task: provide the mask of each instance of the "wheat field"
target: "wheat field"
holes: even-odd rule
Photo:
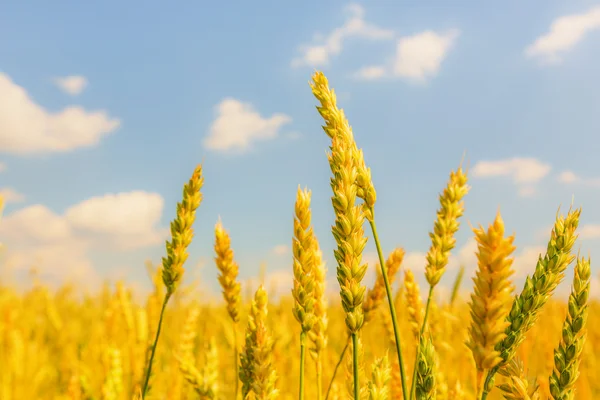
[[[22,293],[0,282],[0,400],[53,399],[324,399],[600,399],[600,303],[590,297],[590,260],[578,255],[577,230],[581,209],[570,208],[565,215],[558,213],[551,232],[547,232],[547,250],[531,268],[523,288],[512,283],[513,237],[506,234],[500,212],[473,228],[460,224],[468,192],[468,171],[460,166],[450,174],[447,186],[440,191],[439,208],[430,228],[431,247],[422,271],[403,269],[404,251],[401,247],[383,255],[377,235],[376,190],[361,150],[324,74],[315,72],[310,85],[331,144],[328,155],[335,220],[332,225],[337,265],[325,265],[311,219],[311,191],[299,186],[290,227],[293,257],[288,264],[294,275],[293,291],[273,301],[267,284],[249,292],[247,283],[238,280],[238,267],[227,229],[220,221],[215,225],[213,265],[219,272],[217,284],[224,295],[219,303],[206,302],[202,292],[180,283],[187,269],[187,248],[193,239],[193,224],[214,223],[195,219],[196,210],[202,206],[204,170],[198,165],[184,188],[161,265],[145,265],[154,291],[142,300],[127,282],[106,283],[99,293],[82,293],[74,283],[52,291],[32,273],[32,289]],[[454,288],[448,296],[440,295],[438,285],[455,244],[454,236],[459,229],[469,229],[478,242],[476,275],[464,277],[462,268],[456,276]],[[361,257],[367,240],[376,243],[379,264],[367,265]],[[326,270],[335,270],[339,286],[334,297],[325,286]],[[572,287],[568,303],[553,296],[558,284]],[[368,268],[376,270],[376,282],[369,288],[362,282]],[[461,296],[460,286],[472,277],[475,287],[469,296]],[[428,285],[419,287],[414,274],[424,274]],[[573,271],[571,282],[564,280],[567,269]]]

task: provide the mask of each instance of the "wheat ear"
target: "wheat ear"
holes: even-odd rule
[[[307,190],[302,190],[298,187],[295,209],[295,216],[293,226],[294,237],[292,242],[293,264],[293,273],[294,277],[292,293],[294,300],[293,312],[294,316],[301,326],[300,341],[301,348],[300,365],[299,399],[304,400],[304,370],[306,347],[306,336],[312,329],[315,323],[314,307],[315,303],[314,291],[315,281],[314,273],[316,256],[315,251],[313,231],[311,225],[311,216],[310,205],[311,193]]]
[[[478,270],[474,281],[475,285],[474,292],[471,296],[470,308],[472,318],[467,345],[472,352],[477,370],[477,396],[481,395],[484,372],[494,367],[502,361],[499,352],[494,348],[505,336],[504,332],[507,326],[506,317],[510,309],[513,288],[509,278],[513,273],[511,267],[513,259],[509,257],[516,248],[513,244],[514,236],[504,238],[504,224],[499,212],[492,225],[489,226],[487,232],[481,227],[474,230],[476,240],[478,244]]]
[[[239,390],[239,381],[238,377],[239,373],[238,364],[239,353],[238,346],[238,330],[237,326],[241,305],[241,286],[237,279],[239,270],[239,266],[234,259],[234,253],[231,247],[231,240],[229,235],[224,228],[220,219],[215,226],[215,241],[214,248],[216,256],[214,260],[219,271],[218,279],[222,289],[222,295],[225,300],[228,313],[231,320],[234,336],[233,341],[234,353],[234,357],[236,369],[235,374],[236,378],[235,387],[235,397],[237,397]]]
[[[428,338],[422,338],[419,342],[416,358],[416,373],[415,392],[417,400],[436,400],[436,376],[435,372],[436,368],[436,356],[433,343],[430,337]]]
[[[385,298],[386,294],[385,289],[385,284],[382,273],[381,273],[378,265],[376,269],[377,276],[373,288],[369,289],[365,300],[363,303],[363,312],[365,316],[365,322],[369,322]],[[405,253],[405,251],[401,248],[395,248],[389,255],[387,261],[386,259],[385,267],[390,284],[393,284],[402,263]]]
[[[273,345],[273,340],[266,327],[267,310],[268,300],[267,293],[261,284],[256,292],[251,306],[249,315],[245,341],[245,347],[240,357],[240,379],[242,382],[242,398],[245,399],[251,393],[254,395],[256,400],[275,400],[278,396],[279,392],[276,386],[277,375],[273,365],[272,355]]]
[[[533,382],[526,375],[522,361],[515,357],[500,369],[499,373],[507,378],[506,382],[498,386],[498,387],[503,393],[505,400],[540,400],[541,396],[540,395],[539,386]]]
[[[350,240],[345,243],[353,243],[355,250],[363,250],[367,240],[362,241],[362,224],[365,217],[369,221],[377,251],[395,332],[397,353],[400,366],[403,367],[400,337],[391,290],[384,264],[384,258],[377,232],[374,216],[374,207],[376,200],[376,192],[371,177],[370,170],[365,165],[362,150],[358,150],[352,134],[352,130],[342,110],[338,108],[335,93],[329,87],[328,81],[322,72],[314,72],[311,84],[313,94],[320,102],[319,112],[325,121],[324,131],[331,139],[331,153],[328,158],[333,175],[332,186],[334,193],[333,203],[337,218],[336,224],[338,236],[342,231],[347,239],[353,231],[360,232],[361,240]],[[346,276],[340,276],[341,268],[338,268],[338,279],[341,285],[346,287],[345,300],[348,326],[352,336],[352,340],[356,341],[356,335],[365,320],[360,308],[365,289],[360,284],[366,267],[361,266],[360,259],[345,258],[345,252],[340,252],[336,257],[338,264],[345,263],[352,277],[349,281]],[[362,212],[355,204],[357,196],[363,200]],[[401,371],[403,386],[405,382],[403,368]],[[344,279],[347,283],[341,284]],[[354,378],[359,379],[356,373]],[[358,385],[355,386],[358,394]],[[356,227],[360,222],[360,228]]]
[[[182,202],[177,204],[176,218],[170,223],[171,237],[171,241],[166,241],[166,250],[167,256],[162,258],[162,280],[167,290],[164,299],[161,310],[155,339],[152,348],[142,392],[142,399],[144,399],[147,393],[153,361],[160,334],[165,309],[171,296],[175,291],[182,278],[184,271],[183,266],[188,256],[187,248],[191,242],[193,237],[193,230],[192,226],[195,220],[196,209],[199,207],[202,200],[202,195],[200,191],[203,185],[202,167],[199,164],[195,169],[189,181],[184,185]]]
[[[423,318],[423,306],[421,298],[419,286],[415,279],[412,270],[406,269],[404,272],[404,291],[406,304],[406,308],[410,325],[415,339],[418,341]]]
[[[590,293],[590,283],[591,271],[589,259],[578,258],[575,268],[572,290],[568,302],[568,312],[562,330],[562,339],[560,345],[554,352],[554,370],[550,378],[550,392],[554,400],[574,400],[574,385],[579,375],[579,365],[585,341],[585,332],[588,310],[588,300]]]
[[[387,353],[383,357],[376,359],[372,368],[372,378],[368,386],[368,400],[388,400],[390,395],[390,390],[389,385],[391,378],[391,369]]]
[[[454,236],[459,228],[459,224],[458,219],[464,214],[464,204],[462,200],[469,190],[468,181],[466,174],[460,166],[457,170],[450,173],[450,177],[446,187],[439,197],[440,208],[438,210],[433,232],[429,234],[432,243],[426,257],[426,262],[425,275],[430,287],[428,296],[425,308],[425,312],[419,337],[422,337],[427,325],[427,321],[430,307],[433,297],[434,288],[439,282],[445,271],[449,260],[450,252],[455,246],[456,240]],[[411,388],[411,398],[414,391],[417,368],[415,359]]]

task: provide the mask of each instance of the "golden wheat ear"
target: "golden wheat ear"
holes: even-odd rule
[[[267,400],[276,398],[279,392],[276,386],[277,378],[277,374],[273,364],[273,340],[271,335],[266,326],[268,310],[268,299],[267,292],[261,284],[256,292],[250,310],[246,332],[245,345],[244,349],[240,357],[240,379],[242,382],[242,398],[245,399],[249,395],[253,395],[257,399],[263,399]]]
[[[516,248],[513,244],[514,236],[504,237],[504,224],[499,212],[493,223],[485,230],[481,227],[473,229],[478,246],[477,256],[478,262],[478,268],[474,283],[474,292],[471,296],[470,308],[472,318],[467,345],[471,350],[477,369],[477,393],[481,394],[485,371],[495,367],[502,361],[499,351],[495,350],[496,345],[506,336],[504,332],[508,325],[506,318],[511,306],[513,287],[509,277],[515,272],[511,268],[513,260],[510,256]]]

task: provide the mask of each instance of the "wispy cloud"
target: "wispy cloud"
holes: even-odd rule
[[[385,29],[372,24],[367,23],[364,18],[365,12],[363,7],[357,4],[351,4],[344,9],[348,14],[348,18],[342,26],[335,29],[323,38],[316,40],[316,44],[300,46],[301,55],[292,61],[292,67],[308,66],[315,67],[327,65],[332,57],[341,54],[346,40],[353,38],[362,38],[372,40],[388,40],[393,38],[394,34],[393,30]]]
[[[556,63],[561,61],[561,55],[571,49],[584,39],[586,35],[595,30],[600,29],[600,6],[596,6],[583,13],[564,16],[555,19],[551,24],[549,32],[539,37],[530,45],[524,50],[527,57],[537,58],[546,63]]]
[[[535,194],[535,184],[542,180],[551,171],[551,166],[534,158],[514,158],[509,159],[490,161],[480,161],[475,164],[472,173],[474,177],[484,178],[503,177],[508,177],[518,186],[520,196],[527,197]]]
[[[569,184],[577,184],[587,186],[596,187],[600,187],[600,178],[588,178],[582,177],[578,175],[571,171],[562,171],[557,177],[557,180],[562,183]]]
[[[81,94],[88,84],[87,80],[84,76],[76,75],[72,75],[74,76],[58,77],[53,79],[54,83],[65,93],[74,96]]]

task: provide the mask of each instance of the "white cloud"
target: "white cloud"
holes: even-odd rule
[[[54,78],[54,83],[64,92],[73,96],[81,94],[88,84],[87,79],[83,76],[78,75],[69,76]]]
[[[442,34],[431,31],[426,31],[412,36],[400,38],[397,44],[397,52],[393,72],[395,76],[413,79],[419,81],[424,81],[428,78],[435,76],[439,71],[441,64],[454,44],[460,33],[455,29]]]
[[[534,158],[514,158],[505,160],[491,161],[480,161],[475,164],[472,173],[474,177],[484,178],[497,177],[509,177],[513,182],[519,186],[519,195],[527,197],[532,196],[535,192],[535,184],[544,178],[551,171],[551,166]]]
[[[559,182],[564,183],[575,183],[580,181],[580,177],[579,177],[571,171],[563,171],[557,178]]]
[[[279,255],[284,255],[288,253],[289,251],[289,246],[285,245],[281,244],[283,245],[278,245],[273,248],[272,250],[274,254]]]
[[[161,243],[166,236],[166,231],[157,229],[163,211],[164,199],[158,194],[139,191],[127,192],[129,193],[110,194],[86,200],[68,209],[64,216],[71,226],[75,229],[99,235],[109,240],[119,248],[136,248]]]
[[[76,236],[66,220],[42,205],[35,205],[17,211],[4,217],[0,226],[0,234],[3,238],[3,244],[6,249],[5,267],[10,271],[19,272],[27,271],[34,266],[44,279],[54,283],[63,282],[69,279],[89,278],[96,275],[86,254],[87,242],[83,239]]]
[[[204,140],[204,146],[208,149],[219,151],[226,151],[230,150],[243,151],[247,150],[255,141],[273,139],[277,136],[280,128],[292,120],[289,116],[282,114],[274,114],[268,118],[263,117],[253,109],[252,105],[231,98],[227,98],[216,107],[217,117],[212,124],[208,135]]]
[[[21,202],[25,200],[25,196],[17,191],[11,188],[3,188],[1,189],[0,190],[0,196],[4,199],[5,203],[16,203]]]
[[[508,176],[516,183],[535,183],[539,181],[547,175],[551,169],[550,165],[533,158],[514,158],[510,159],[493,161],[483,161],[477,162],[472,171],[473,175],[481,178],[490,177]]]
[[[0,232],[9,240],[25,244],[50,244],[65,241],[74,238],[72,228],[66,219],[42,205],[37,204],[16,211],[4,217],[0,226]]]
[[[330,34],[318,41],[320,43],[313,45],[305,45],[300,48],[302,55],[292,61],[292,66],[296,67],[303,66],[309,66],[314,67],[326,65],[329,63],[331,57],[341,53],[345,41],[350,38],[363,38],[371,40],[379,40],[392,39],[394,35],[393,30],[384,29],[371,24],[366,23],[364,19],[364,8],[357,4],[352,4],[345,8],[349,15],[349,17],[343,25],[333,30]]]
[[[569,184],[578,184],[595,187],[600,186],[600,178],[584,178],[578,175],[571,171],[564,171],[558,175],[557,180],[562,183]]]
[[[0,73],[0,152],[20,154],[48,153],[53,152],[64,152],[83,147],[90,147],[97,144],[105,136],[115,131],[120,126],[120,121],[109,117],[105,111],[97,111],[89,112],[78,106],[70,106],[58,112],[52,113],[46,110],[32,100],[24,89],[13,82],[7,75]]]
[[[26,207],[3,217],[0,227],[0,235],[7,250],[7,263],[13,270],[25,271],[35,265],[46,275],[55,280],[83,277],[97,276],[88,253],[92,250],[115,249],[120,250],[138,248],[160,243],[167,237],[166,230],[157,227],[162,212],[163,200],[158,194],[140,192],[132,192],[93,198],[72,206],[62,215],[56,213],[44,206],[39,204]]]
[[[397,42],[395,60],[389,65],[373,65],[359,69],[353,76],[362,80],[375,80],[388,77],[392,77],[401,78],[421,83],[423,83],[438,74],[442,63],[454,45],[460,34],[459,30],[454,29],[444,33],[439,33],[429,30],[414,35],[399,38]]]
[[[600,224],[587,224],[582,226],[579,230],[579,238],[584,239],[595,239],[600,238]]]
[[[597,6],[584,13],[559,17],[552,22],[549,32],[544,35],[539,37],[530,45],[526,48],[525,53],[528,57],[538,57],[545,62],[554,63],[562,61],[559,55],[569,50],[579,43],[591,31],[600,29],[600,6]]]
[[[5,172],[7,168],[5,163],[0,162],[0,173],[4,172],[4,170]]]
[[[362,68],[355,73],[355,77],[359,79],[366,80],[374,80],[382,78],[386,76],[387,72],[385,67],[381,66],[370,66]]]
[[[32,247],[21,246],[15,247],[14,246],[8,247],[7,254],[5,261],[5,267],[8,271],[23,272],[35,268],[46,283],[57,286],[68,281],[74,281],[85,288],[98,287],[101,281],[97,272],[85,252],[85,248],[73,242],[63,242],[65,243],[43,244]]]

